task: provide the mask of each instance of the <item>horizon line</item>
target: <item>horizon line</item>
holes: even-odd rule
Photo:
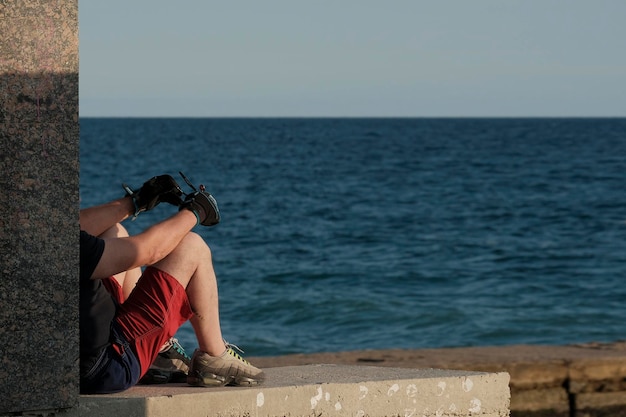
[[[147,115],[141,116],[133,115],[129,116],[111,115],[93,115],[81,116],[79,113],[79,119],[98,118],[105,119],[626,119],[626,115],[616,116],[518,116],[162,116]]]

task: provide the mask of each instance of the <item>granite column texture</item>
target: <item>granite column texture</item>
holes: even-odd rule
[[[78,116],[78,0],[0,0],[0,243],[0,414],[19,412],[55,410],[77,406],[79,396],[78,375],[78,277],[79,273],[78,176],[79,123]]]

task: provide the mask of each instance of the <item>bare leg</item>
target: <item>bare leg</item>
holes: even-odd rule
[[[126,300],[136,285],[137,282],[140,277],[142,272],[140,268],[136,268],[131,270],[120,273],[114,276],[114,277],[122,289],[124,300]],[[104,231],[99,237],[103,238],[122,237],[128,237],[129,235],[126,229],[119,223]]]
[[[189,233],[173,251],[167,257],[153,265],[157,268],[176,278],[186,290],[194,315],[190,320],[195,332],[199,345],[199,349],[213,356],[218,356],[225,352],[226,348],[222,335],[219,317],[219,308],[217,282],[212,262],[212,258],[210,249],[201,237],[194,233]]]
[[[195,332],[199,346],[194,353],[189,366],[187,381],[192,386],[252,385],[262,383],[265,378],[264,372],[250,364],[230,348],[227,348],[223,339],[220,326],[217,283],[212,261],[211,251],[200,236],[194,233],[189,233],[171,253],[153,266],[172,276],[185,288],[192,310],[194,314],[190,320]]]

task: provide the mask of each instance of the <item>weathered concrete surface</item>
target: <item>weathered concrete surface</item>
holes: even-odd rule
[[[416,372],[429,372],[428,368],[455,369],[491,372],[510,372],[511,416],[590,417],[626,417],[626,374],[624,366],[626,362],[626,342],[607,344],[589,344],[573,346],[517,346],[406,350],[378,350],[279,356],[275,357],[249,357],[252,363],[263,368],[271,375],[287,367],[326,363],[371,367],[375,369],[394,368],[414,368]],[[212,395],[221,390],[231,391],[236,398],[247,389],[227,388],[214,391],[190,388],[183,385],[173,386],[151,386],[137,387],[124,394],[102,398],[81,397],[81,405],[90,407],[88,415],[129,415],[127,410],[139,407],[144,409],[148,403],[165,407],[167,400],[160,397],[176,396],[187,401],[189,395]],[[315,387],[315,393],[310,395],[317,398],[317,387],[322,386],[322,399],[326,400],[326,384],[340,383],[332,378],[322,381],[312,376],[310,381]],[[300,389],[303,384],[295,382],[292,388]],[[430,410],[426,415],[437,415],[437,410]],[[274,389],[270,382],[261,388]],[[227,398],[223,401],[231,402],[233,398]]]
[[[172,384],[160,386],[138,386],[120,394],[101,396],[82,396],[79,408],[57,415],[68,417],[79,415],[96,417],[125,416],[171,417],[176,416],[194,417],[218,416],[222,417],[249,416],[318,416],[357,417],[394,416],[415,417],[424,415],[504,417],[509,415],[509,376],[505,373],[487,373],[445,370],[420,370],[401,368],[386,368],[367,366],[310,365],[266,369],[267,381],[258,387],[193,388],[183,384]]]
[[[350,365],[375,365],[381,367],[431,368],[469,370],[489,372],[506,372],[510,374],[511,402],[511,416],[558,416],[569,417],[580,411],[580,416],[626,416],[626,342],[608,344],[592,343],[583,345],[561,346],[521,345],[514,346],[405,350],[400,349],[288,355],[284,356],[249,358],[256,365],[262,367],[301,365],[313,363],[332,363]]]

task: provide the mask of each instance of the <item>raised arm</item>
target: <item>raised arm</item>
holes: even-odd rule
[[[79,216],[80,228],[91,235],[98,236],[111,227],[129,217],[135,210],[133,201],[130,195],[108,203],[80,210]]]
[[[184,194],[177,183],[170,175],[164,174],[165,175],[155,176],[145,182],[139,190],[134,191],[124,184],[127,196],[102,205],[84,209],[80,211],[79,219],[81,229],[95,236],[98,236],[117,223],[121,222],[132,214],[136,216],[141,212],[150,210],[163,201],[174,205],[179,206],[184,202],[180,197]]]
[[[179,207],[179,212],[167,219],[152,226],[141,233],[134,236],[104,239],[104,251],[91,277],[93,279],[103,278],[138,267],[153,264],[161,260],[175,249],[185,236],[197,225],[211,226],[220,222],[219,210],[214,197],[204,190],[188,194],[183,201],[179,196],[183,193],[177,185],[174,190],[160,186],[154,187],[150,182],[159,177],[155,177],[143,185],[137,193],[131,192],[129,196],[101,205],[81,210],[80,215],[81,229],[96,236],[130,216],[151,209],[163,200]]]
[[[154,264],[172,252],[181,241],[196,225],[198,221],[196,216],[191,210],[182,210],[169,218],[150,227],[141,233],[129,237],[105,239],[105,245],[103,254],[91,278],[95,279],[104,278],[137,267]]]

